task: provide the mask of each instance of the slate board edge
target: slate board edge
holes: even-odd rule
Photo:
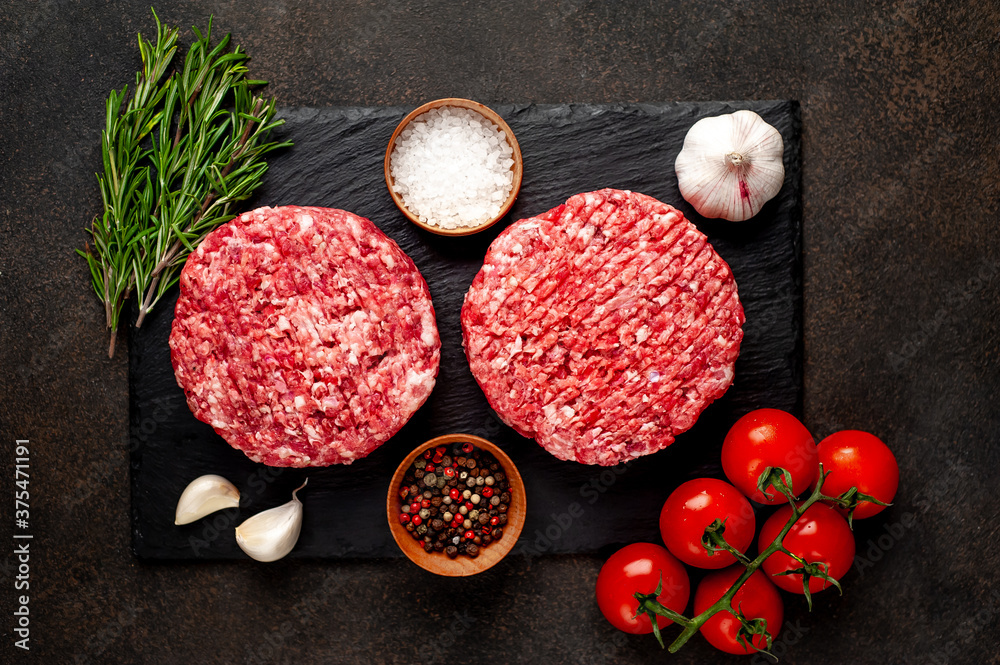
[[[141,490],[139,482],[143,459],[142,448],[136,441],[140,429],[139,414],[134,378],[137,365],[134,361],[134,355],[137,351],[136,345],[131,342],[137,315],[136,308],[130,299],[125,319],[129,322],[129,343],[128,347],[129,369],[128,373],[129,385],[129,438],[130,502],[130,514],[131,548],[135,556],[142,561],[154,562],[163,560],[156,557],[152,551],[147,551],[139,524],[141,516],[138,505],[137,496]]]
[[[790,140],[794,143],[785,152],[785,158],[790,161],[786,171],[792,174],[793,189],[799,193],[794,216],[798,221],[798,231],[794,239],[796,244],[794,252],[795,262],[793,269],[794,291],[795,332],[797,337],[793,360],[796,364],[794,374],[797,385],[799,399],[794,413],[801,419],[804,415],[804,300],[803,213],[802,178],[802,122],[800,101],[789,100],[793,133]]]
[[[133,361],[134,350],[131,341],[131,328],[134,324],[132,303],[129,301],[126,320],[129,324],[129,344],[127,349],[129,365],[128,374],[128,383],[129,391],[128,404],[129,414],[128,421],[129,425],[128,442],[130,485],[130,543],[133,554],[140,560],[149,560],[145,551],[139,526],[140,515],[136,499],[139,491],[138,484],[139,473],[142,465],[142,453],[135,448],[133,442],[137,430],[138,410],[134,387],[134,381],[135,365]]]

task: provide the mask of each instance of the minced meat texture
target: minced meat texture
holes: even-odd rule
[[[170,342],[173,370],[195,416],[210,425],[232,446],[243,451],[251,460],[274,466],[323,466],[349,463],[366,456],[398,431],[431,394],[440,362],[440,342],[428,286],[411,259],[370,221],[342,210],[288,206],[248,212],[208,234],[183,268]]]
[[[468,291],[462,312],[463,339],[472,372],[498,416],[523,435],[532,437],[557,458],[591,464],[612,465],[666,448],[680,432],[689,430],[705,407],[724,393],[732,382],[745,318],[731,270],[706,239],[678,210],[646,195],[607,189],[575,196],[547,213],[513,223],[491,244],[482,267]]]

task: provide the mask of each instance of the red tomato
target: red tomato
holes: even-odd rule
[[[736,563],[735,557],[727,552],[710,552],[701,544],[705,529],[717,519],[725,521],[724,537],[731,546],[744,553],[753,540],[756,525],[753,510],[748,500],[733,486],[723,481],[710,478],[698,478],[684,483],[674,490],[665,502],[661,511],[659,523],[661,535],[669,551],[684,563],[700,568],[715,569],[722,568]]]
[[[759,409],[749,413],[736,422],[725,438],[722,449],[722,465],[727,478],[748,497],[760,503],[778,503],[786,501],[785,497],[770,486],[766,496],[757,489],[758,480],[767,467],[779,467],[789,472],[792,479],[792,491],[797,496],[813,483],[818,474],[818,456],[813,437],[801,422],[791,414],[777,409]]]
[[[662,577],[662,588],[657,600],[666,607],[681,614],[686,608],[690,593],[690,585],[685,568],[663,547],[649,543],[634,543],[619,550],[606,561],[597,577],[596,596],[601,611],[610,623],[620,630],[634,634],[652,633],[652,625],[646,613],[634,618],[639,603],[632,595],[637,592],[646,594],[654,592]],[[662,628],[673,623],[670,619],[657,616],[658,625]]]
[[[731,603],[732,608],[740,610],[747,619],[761,618],[766,620],[766,629],[773,639],[777,636],[783,621],[783,604],[778,591],[758,569],[748,579],[736,593]],[[753,648],[737,637],[741,624],[733,612],[720,611],[703,624],[700,631],[715,648],[731,654],[753,653],[758,649],[766,649],[767,643],[763,636],[755,636],[752,640]],[[709,574],[700,583],[695,594],[694,609],[696,616],[705,611],[727,592],[731,586],[745,571],[742,565]]]
[[[846,430],[831,435],[822,440],[818,446],[819,460],[825,472],[831,472],[824,482],[822,493],[829,496],[838,496],[855,486],[860,493],[869,495],[885,503],[891,503],[898,489],[899,471],[897,462],[892,452],[878,437],[862,431]],[[869,501],[861,501],[856,507],[853,517],[860,519],[870,517],[882,511],[885,507]],[[841,509],[843,515],[848,511]]]
[[[855,556],[855,540],[847,521],[831,506],[821,503],[816,503],[809,507],[793,526],[784,538],[783,545],[788,551],[810,563],[825,563],[827,574],[838,581],[849,569]],[[802,574],[777,575],[782,572],[802,567],[800,563],[780,551],[774,553],[764,561],[762,568],[769,575],[772,582],[784,590],[795,593],[803,593]],[[763,552],[774,540],[791,516],[791,507],[786,505],[769,517],[762,527],[758,543],[759,550]],[[809,591],[813,593],[833,585],[827,581],[813,576],[809,582]]]

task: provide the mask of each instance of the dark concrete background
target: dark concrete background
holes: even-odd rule
[[[1000,9],[995,2],[792,2],[523,2],[507,3],[364,1],[335,4],[247,1],[158,2],[160,16],[169,24],[204,25],[209,14],[254,56],[251,69],[285,105],[417,104],[441,96],[466,96],[486,102],[634,101],[793,98],[802,102],[804,129],[806,422],[818,437],[847,426],[870,430],[886,439],[901,463],[902,483],[895,507],[858,527],[860,563],[845,579],[845,596],[822,594],[809,614],[798,597],[785,602],[791,627],[778,640],[783,663],[1000,663],[1000,535],[998,529],[1000,274],[998,131],[1000,120]],[[148,3],[25,2],[0,6],[0,427],[7,456],[16,437],[32,441],[31,653],[12,648],[13,555],[0,548],[0,663],[489,662],[731,662],[697,637],[675,657],[662,653],[651,638],[624,637],[603,621],[591,596],[599,557],[514,559],[472,580],[437,580],[405,562],[139,565],[129,551],[126,353],[108,361],[102,314],[82,261],[71,253],[98,207],[99,136],[106,92],[132,79],[139,63],[134,34],[151,28]],[[13,506],[4,499],[0,538],[9,543]],[[3,496],[13,492],[11,462],[1,459]]]

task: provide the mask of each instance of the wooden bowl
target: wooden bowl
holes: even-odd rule
[[[501,560],[514,546],[523,528],[526,514],[526,495],[521,477],[510,458],[496,445],[480,437],[464,434],[449,434],[429,440],[412,451],[401,463],[394,474],[389,487],[386,507],[389,526],[396,543],[407,557],[422,568],[438,575],[454,577],[469,576],[485,571]],[[452,560],[443,552],[426,552],[418,541],[413,538],[398,519],[400,503],[398,493],[403,477],[416,458],[428,449],[443,445],[450,445],[457,442],[470,442],[494,456],[504,470],[512,487],[508,513],[508,520],[501,539],[481,548],[479,556],[474,559],[461,554]]]
[[[444,98],[424,104],[407,115],[396,128],[391,137],[384,158],[384,174],[389,193],[399,210],[414,224],[432,233],[448,236],[462,236],[474,234],[490,227],[506,215],[516,199],[520,189],[523,172],[523,164],[521,152],[517,141],[509,126],[496,112],[484,105],[467,99],[457,98]],[[393,189],[393,179],[391,173],[391,156],[396,140],[400,134],[413,119],[432,109],[445,106],[460,107],[478,112],[503,130],[512,149],[513,170],[512,190],[496,216],[488,221],[473,227],[464,227],[453,229],[445,229],[422,222],[406,208],[401,198]]]

